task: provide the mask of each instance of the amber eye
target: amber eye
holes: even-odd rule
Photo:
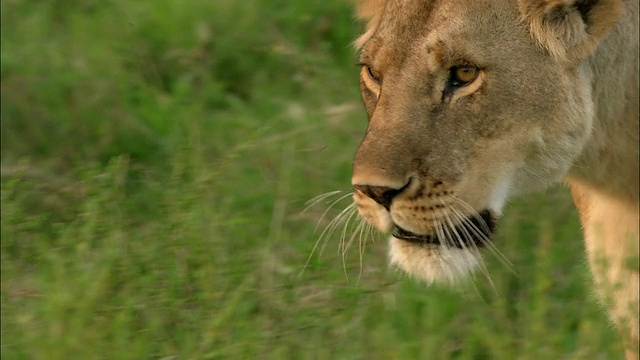
[[[373,69],[372,67],[368,65],[364,65],[366,69],[367,74],[370,78],[373,81],[377,84],[380,84],[381,82],[381,74]]]
[[[464,86],[469,84],[475,80],[480,72],[478,68],[474,66],[457,66],[452,68],[451,69],[451,77],[452,85],[457,86]]]

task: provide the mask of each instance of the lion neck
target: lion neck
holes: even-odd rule
[[[609,34],[588,63],[592,76],[592,97],[594,104],[595,116],[591,137],[566,178],[570,183],[574,181],[587,185],[593,191],[634,204],[637,210],[639,196],[639,160],[638,145],[639,141],[638,120],[638,58],[637,47],[619,45],[628,42],[632,36],[636,40],[632,43],[637,44],[638,38],[637,30],[620,25]],[[637,17],[637,5],[625,15],[632,18]],[[621,24],[633,24],[635,21],[622,21]],[[621,66],[611,66],[611,64],[621,64]],[[627,51],[619,51],[625,47]]]

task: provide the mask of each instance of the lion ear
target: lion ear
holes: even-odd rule
[[[613,27],[621,15],[622,4],[620,0],[519,0],[519,8],[522,19],[528,26],[533,37],[558,60],[579,61],[589,56],[595,49],[600,41]]]
[[[385,7],[386,0],[358,0],[357,2],[356,11],[357,17],[363,20],[367,21],[366,32],[355,41],[354,45],[356,49],[360,49],[366,41],[370,38],[377,27]]]

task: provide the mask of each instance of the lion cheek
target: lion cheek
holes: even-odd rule
[[[354,201],[357,206],[359,215],[368,223],[374,227],[379,231],[384,233],[391,231],[394,225],[391,217],[388,211],[383,207],[364,195],[358,193],[354,193]]]
[[[379,231],[385,233],[391,231],[394,225],[391,217],[387,211],[381,207],[365,215],[360,214],[365,218],[365,220],[369,223],[375,227]]]

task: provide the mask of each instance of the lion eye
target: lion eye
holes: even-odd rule
[[[371,66],[367,65],[365,65],[366,69],[366,71],[371,80],[378,84],[382,83],[381,82],[381,74],[373,69]]]
[[[469,84],[474,81],[477,77],[479,73],[479,69],[474,66],[456,66],[451,69],[451,75],[452,85],[457,86],[464,86]]]

